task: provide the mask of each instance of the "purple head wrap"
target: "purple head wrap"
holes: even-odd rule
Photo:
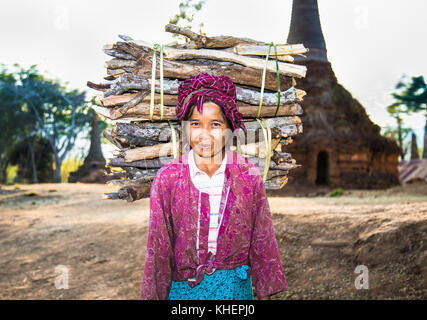
[[[246,128],[242,120],[242,115],[239,111],[236,101],[236,89],[234,84],[230,78],[226,76],[217,76],[206,73],[203,73],[187,79],[181,83],[178,89],[178,101],[176,109],[176,114],[180,123],[185,115],[191,103],[195,104],[199,113],[202,113],[202,108],[204,101],[211,101],[223,107],[225,116],[229,119],[233,127],[233,132],[241,127],[246,133]]]

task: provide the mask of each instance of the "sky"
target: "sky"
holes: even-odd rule
[[[164,27],[178,11],[179,0],[136,1],[86,0],[2,0],[0,4],[0,63],[10,64],[17,63],[25,67],[36,64],[43,74],[69,83],[69,87],[88,91],[88,97],[98,92],[86,87],[86,81],[102,82],[106,72],[104,62],[110,59],[102,50],[103,45],[116,42],[119,34],[128,35],[135,39],[156,43],[168,43],[174,41],[170,33],[164,32]],[[338,80],[365,108],[371,120],[380,126],[396,124],[386,111],[386,106],[393,102],[391,93],[403,73],[412,76],[422,75],[427,78],[427,31],[427,20],[425,16],[427,1],[423,0],[318,0],[320,19],[326,43],[328,58]],[[206,4],[196,17],[196,23],[203,21],[203,29],[208,36],[227,35],[250,38],[267,42],[286,43],[291,17],[292,0],[206,0]],[[425,118],[420,114],[405,118],[405,124],[417,131],[418,147],[422,146]]]

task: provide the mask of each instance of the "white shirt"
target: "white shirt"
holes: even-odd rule
[[[220,166],[211,178],[207,173],[206,173],[198,168],[195,162],[193,149],[190,149],[188,159],[191,179],[196,188],[201,192],[207,193],[209,194],[210,208],[210,217],[208,243],[208,251],[210,251],[214,254],[216,254],[219,223],[219,214],[220,204],[225,176],[225,170],[227,158],[226,154]]]

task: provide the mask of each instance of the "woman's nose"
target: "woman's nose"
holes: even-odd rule
[[[211,137],[210,130],[202,128],[199,133],[199,138],[209,138]]]

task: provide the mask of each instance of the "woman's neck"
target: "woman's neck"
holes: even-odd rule
[[[203,171],[208,174],[209,177],[212,177],[213,175],[218,169],[220,167],[225,156],[226,149],[224,147],[223,149],[212,157],[202,157],[197,154],[197,153],[193,151],[193,152],[195,163],[199,169]]]

